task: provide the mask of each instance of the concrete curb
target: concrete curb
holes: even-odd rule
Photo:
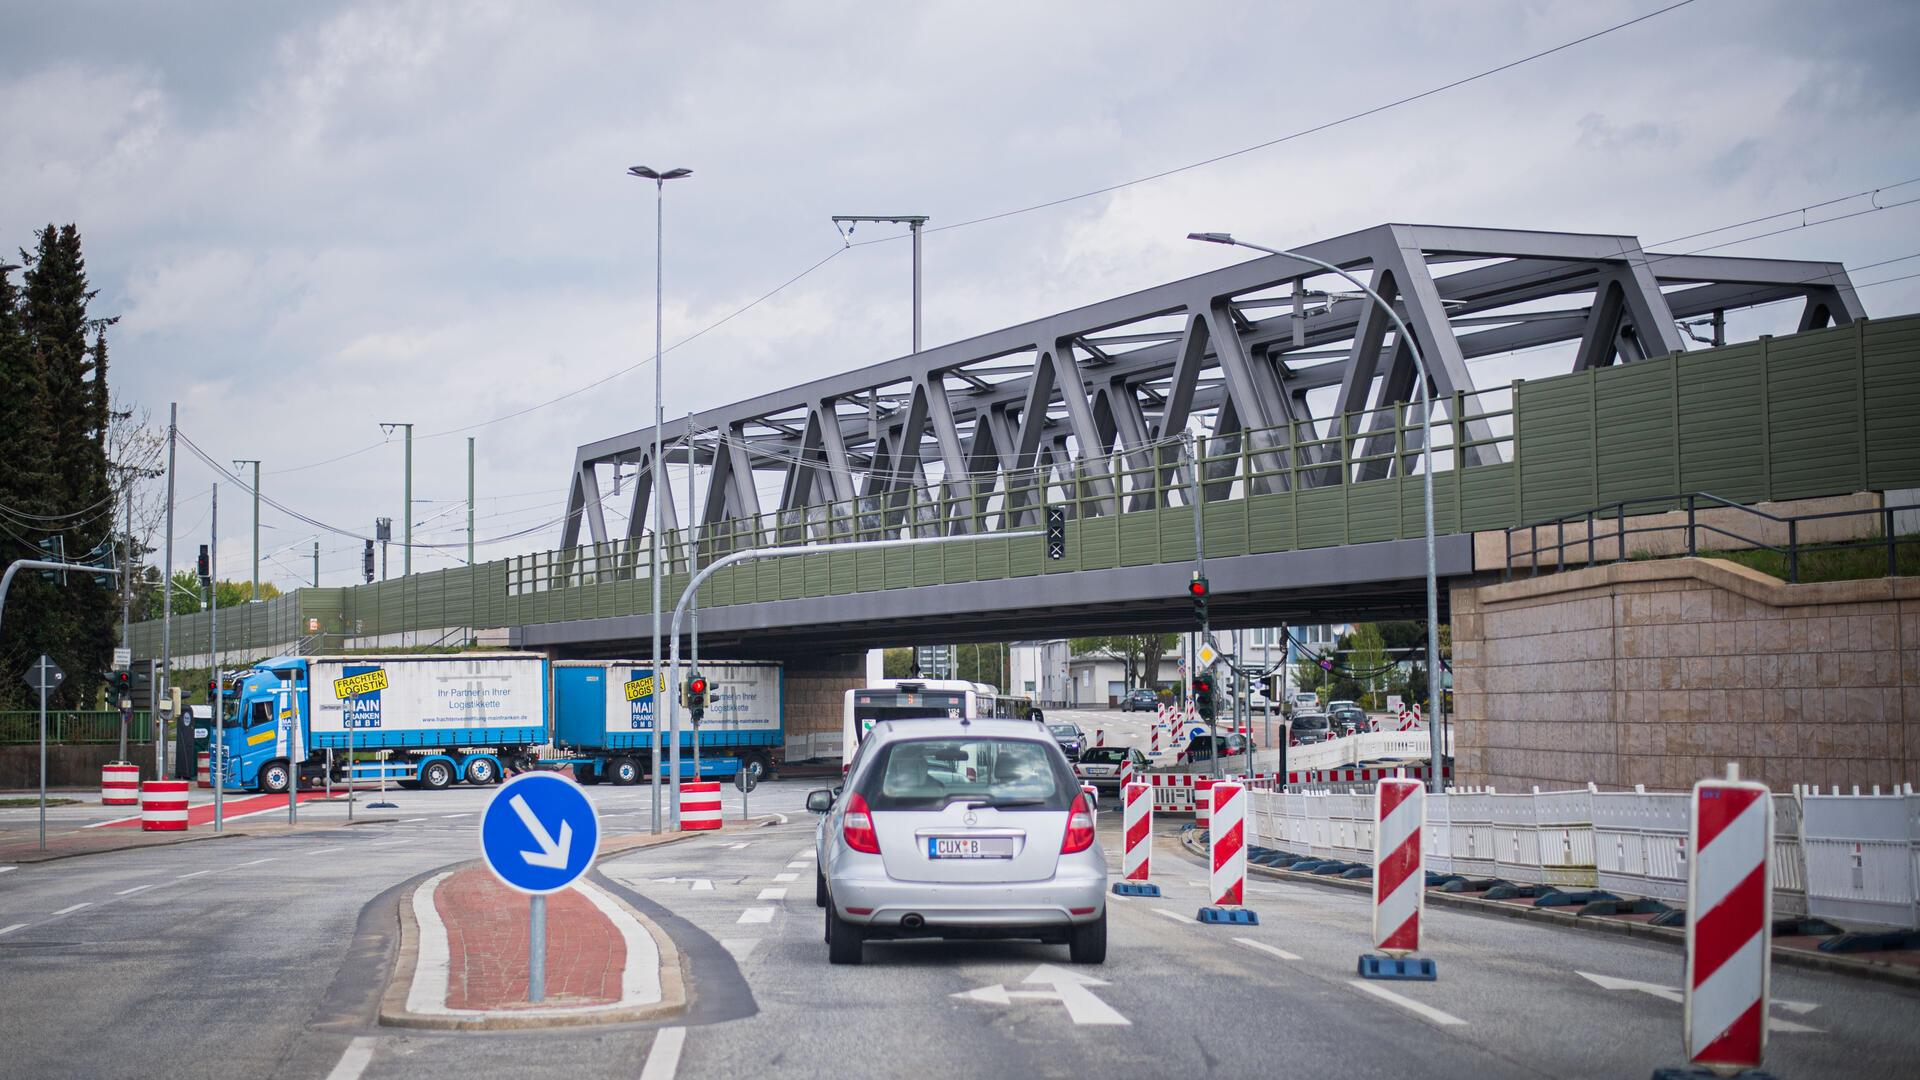
[[[459,871],[480,863],[471,859],[433,872],[405,889],[397,901],[399,937],[393,966],[378,1009],[378,1024],[391,1027],[457,1031],[521,1030],[642,1022],[683,1014],[691,1004],[683,957],[675,943],[658,924],[609,889],[598,885],[600,892],[643,926],[652,938],[660,957],[661,1001],[633,1006],[580,1007],[579,1011],[530,1015],[514,1010],[501,1010],[479,1015],[447,1015],[414,1013],[405,1008],[418,960],[420,929],[413,913],[413,900],[418,888],[444,870]],[[635,851],[713,834],[709,832],[625,834],[606,841],[595,859],[595,871],[602,860]]]
[[[1684,951],[1685,930],[1659,926],[1624,919],[1600,917],[1580,917],[1564,911],[1530,907],[1446,893],[1430,888],[1426,892],[1427,902],[1470,912],[1543,923],[1658,942]],[[1785,966],[1845,975],[1911,989],[1920,989],[1920,973],[1883,963],[1774,945],[1773,960]],[[1248,862],[1249,873],[1274,880],[1310,884],[1370,894],[1372,883],[1291,872]],[[1182,829],[1179,840],[1188,853],[1205,859],[1205,848],[1190,839],[1194,831]]]

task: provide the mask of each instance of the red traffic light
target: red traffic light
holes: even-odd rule
[[[1207,581],[1203,578],[1195,578],[1189,582],[1189,591],[1191,595],[1197,598],[1203,598],[1209,595],[1209,587]]]
[[[707,681],[703,678],[696,678],[690,681],[689,686],[690,691],[695,694],[706,694],[708,687]]]

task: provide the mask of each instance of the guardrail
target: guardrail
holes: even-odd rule
[[[1492,789],[1460,788],[1427,797],[1423,847],[1428,871],[1569,888],[1592,888],[1683,903],[1687,893],[1688,792],[1602,791],[1590,784],[1586,789],[1505,794]],[[1845,924],[1920,929],[1920,798],[1909,784],[1889,793],[1796,788],[1774,795],[1775,836],[1770,878],[1776,915],[1809,915]],[[1250,843],[1355,863],[1371,862],[1372,795],[1364,792],[1249,791]]]
[[[1747,549],[1769,551],[1786,559],[1789,583],[1798,583],[1801,554],[1807,549],[1830,550],[1885,548],[1887,576],[1899,576],[1899,546],[1920,544],[1920,537],[1899,535],[1895,527],[1896,515],[1920,510],[1920,504],[1856,509],[1797,515],[1777,515],[1705,492],[1621,500],[1580,511],[1505,528],[1506,557],[1503,576],[1512,581],[1516,558],[1525,559],[1524,567],[1537,577],[1543,555],[1552,554],[1548,569],[1562,569],[1578,564],[1586,567],[1629,559],[1628,536],[1682,533],[1686,556],[1698,555],[1700,534],[1722,537]],[[1872,516],[1880,528],[1880,536],[1857,540],[1802,542],[1802,523],[1833,521]],[[1761,526],[1785,527],[1785,541],[1777,544],[1699,519],[1702,510],[1746,515]],[[1685,522],[1628,525],[1630,507],[1643,507],[1634,514],[1661,515],[1685,511]],[[1525,533],[1528,547],[1515,549],[1516,536]],[[1539,538],[1541,529],[1554,530],[1546,543]],[[1576,526],[1576,536],[1567,537],[1568,525]]]
[[[50,744],[110,744],[119,741],[121,716],[117,710],[51,710],[47,711],[47,739]],[[37,710],[0,711],[0,745],[35,744],[39,738],[39,714]],[[132,714],[127,731],[128,742],[150,742],[152,738],[149,713],[139,710]]]
[[[1401,759],[1427,760],[1430,749],[1428,732],[1424,729],[1404,732],[1361,732],[1311,745],[1290,747],[1288,751],[1288,770],[1293,771],[1308,771],[1355,766],[1364,762]],[[1442,737],[1443,757],[1451,754],[1450,732]]]

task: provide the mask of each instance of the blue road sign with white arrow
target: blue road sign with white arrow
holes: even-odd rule
[[[579,785],[557,773],[536,772],[517,776],[496,790],[481,819],[481,848],[488,867],[503,884],[523,893],[542,895],[562,890],[586,872],[596,855],[600,833],[596,810]]]

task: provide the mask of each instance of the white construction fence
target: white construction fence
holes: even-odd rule
[[[1608,792],[1591,785],[1585,790],[1515,793],[1461,787],[1426,799],[1425,867],[1432,872],[1577,889],[1592,888],[1677,902],[1686,900],[1687,792]],[[1779,916],[1809,915],[1855,926],[1920,928],[1920,796],[1907,784],[1889,794],[1798,788],[1774,796],[1776,828],[1771,873],[1774,912]],[[1249,806],[1249,844],[1360,864],[1371,862],[1373,797],[1364,791],[1254,791]]]

